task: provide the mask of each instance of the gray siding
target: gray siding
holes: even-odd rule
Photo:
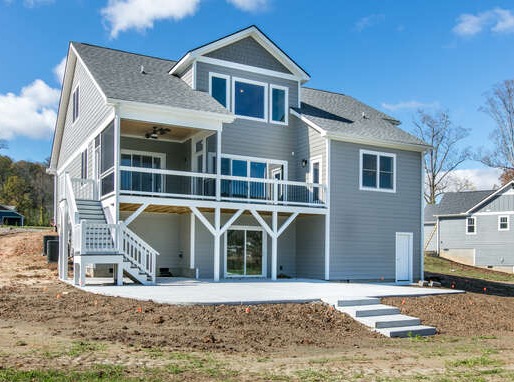
[[[513,215],[509,215],[510,230],[506,231],[498,231],[498,215],[494,215],[475,215],[476,221],[476,235],[470,235],[466,234],[466,218],[440,218],[440,249],[442,253],[448,250],[463,249],[475,249],[475,265],[514,265],[514,220]]]
[[[106,105],[100,93],[87,73],[85,68],[77,61],[73,78],[72,93],[79,84],[79,118],[72,124],[73,97],[70,93],[69,101],[66,112],[65,122],[63,134],[63,138],[58,161],[58,169],[60,169],[66,160],[76,153],[81,144],[91,138],[90,136],[101,124],[113,110],[111,106]]]
[[[421,219],[421,154],[414,152],[386,149],[341,142],[331,141],[331,209],[330,214],[331,224],[330,228],[331,248],[330,279],[395,280],[395,256],[396,232],[413,232],[413,279],[420,279]],[[391,193],[359,190],[359,149],[364,149],[394,153],[396,154],[396,193]]]
[[[205,56],[246,65],[258,67],[290,74],[292,73],[272,55],[255,40],[251,37],[247,37],[236,42],[206,54]]]
[[[514,211],[514,194],[511,193],[512,191],[508,193],[504,193],[494,198],[475,212],[497,212],[510,211]]]
[[[324,269],[325,257],[325,216],[302,216],[297,218],[296,225],[296,261],[297,277],[305,278],[325,279]]]
[[[326,184],[327,178],[326,143],[326,139],[322,137],[318,132],[311,128],[295,116],[290,116],[290,125],[296,136],[296,147],[295,156],[297,159],[295,162],[295,178],[299,181],[310,181],[310,163],[310,159],[316,157],[321,157],[322,162],[321,175],[321,182]],[[301,162],[305,157],[309,162],[306,167],[301,167]]]
[[[294,179],[293,175],[296,163],[299,159],[291,154],[295,151],[296,139],[293,129],[289,126],[278,125],[239,118],[231,124],[224,124],[222,136],[222,152],[226,154],[240,155],[274,159],[288,161],[289,175],[290,179]],[[289,106],[297,106],[298,98],[297,82],[222,67],[203,63],[197,63],[197,89],[205,92],[209,91],[208,77],[210,72],[223,74],[289,87]]]

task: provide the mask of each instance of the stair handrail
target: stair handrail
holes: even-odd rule
[[[65,196],[69,210],[69,214],[72,218],[72,223],[73,225],[81,223],[80,222],[78,208],[76,202],[70,175],[66,171],[65,176]]]
[[[118,226],[119,239],[118,240],[118,248],[132,264],[137,266],[151,277],[153,282],[155,282],[156,274],[156,259],[160,254],[145,241],[134,232],[129,229],[123,221],[119,221]]]

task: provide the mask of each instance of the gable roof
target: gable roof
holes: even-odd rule
[[[437,210],[435,215],[439,216],[456,215],[464,215],[472,208],[497,191],[498,190],[483,190],[479,191],[448,192],[444,194],[437,206]]]
[[[169,69],[176,63],[175,61],[126,52],[72,41],[72,45],[101,89],[107,99],[137,102],[168,106],[197,111],[228,115],[232,114],[222,106],[207,93],[194,90],[179,78],[168,74]],[[141,73],[142,66],[145,74]]]
[[[223,47],[248,37],[252,37],[281,63],[285,67],[292,73],[300,78],[303,83],[310,79],[310,75],[298,64],[290,57],[256,26],[252,25],[248,27],[198,47],[189,51],[170,69],[169,74],[175,74],[186,68],[198,57],[209,53]]]
[[[7,217],[23,217],[23,215],[15,210],[13,206],[0,205],[0,216]]]
[[[322,134],[334,139],[352,141],[384,144],[393,146],[408,146],[415,151],[423,151],[431,148],[425,142],[399,128],[399,121],[347,95],[303,87],[301,93],[302,102],[300,108],[293,108],[295,115],[314,127],[319,129]]]
[[[424,210],[424,222],[425,224],[429,224],[431,223],[435,224],[437,219],[435,215],[438,215],[439,208],[439,204],[426,204]]]

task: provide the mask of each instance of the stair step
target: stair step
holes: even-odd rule
[[[367,297],[346,297],[348,298],[344,298],[337,301],[337,307],[363,306],[366,305],[375,305],[380,304],[380,300],[379,298]]]
[[[436,334],[436,328],[434,327],[422,325],[412,325],[414,326],[409,326],[389,328],[375,329],[378,332],[386,336],[391,337],[398,337],[403,338],[411,336],[430,336]]]
[[[381,316],[388,315],[395,315],[400,313],[400,310],[398,308],[386,305],[380,304],[374,304],[372,305],[366,305],[346,307],[338,307],[337,309],[342,312],[347,314],[354,318],[359,317]]]
[[[420,325],[420,319],[418,318],[400,314],[395,314],[391,315],[376,316],[366,317],[357,317],[356,320],[372,328],[377,329],[389,328],[398,327],[413,326]]]

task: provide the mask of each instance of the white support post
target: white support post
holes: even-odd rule
[[[216,233],[216,229],[205,217],[196,207],[192,206],[189,207],[193,213],[204,225],[211,233],[211,234],[215,235]]]
[[[277,233],[278,221],[278,212],[273,210],[272,215],[272,229],[273,233],[272,238],[272,254],[271,263],[272,261],[271,268],[271,278],[274,282],[277,278],[277,269],[278,237]]]
[[[115,279],[116,285],[121,286],[123,285],[123,267],[122,263],[118,263],[115,265],[116,271],[116,281]]]
[[[121,176],[120,171],[120,163],[121,157],[120,142],[120,138],[121,122],[118,113],[116,113],[114,123],[114,181],[115,201],[114,210],[115,208],[114,217],[114,221],[116,222],[120,220],[119,215],[119,205],[120,183]]]
[[[324,267],[324,279],[328,281],[330,278],[330,214],[326,214],[325,217],[325,237],[324,242],[325,240]]]
[[[216,135],[217,139],[217,144],[216,165],[216,200],[219,201],[221,200],[221,151],[222,153],[221,146],[221,130],[219,130]]]
[[[218,206],[215,209],[215,228],[216,232],[214,234],[214,281],[219,281],[220,275],[220,239],[221,235],[220,230],[221,210]]]
[[[332,141],[328,138],[326,140],[326,162],[325,160],[326,172],[325,170],[326,177],[325,182],[326,186],[325,203],[328,211],[325,217],[325,236],[324,243],[325,241],[324,266],[324,277],[327,282],[330,278],[330,252],[331,248],[330,215],[331,211],[330,207],[331,203],[331,145]]]
[[[191,212],[190,217],[190,269],[194,269],[195,267],[195,239],[196,223],[195,214]]]
[[[131,223],[148,207],[149,203],[144,203],[124,221],[125,225],[127,226]]]
[[[289,217],[280,228],[277,233],[277,236],[281,236],[282,234],[287,228],[295,219],[299,214],[297,211],[290,216]]]
[[[244,211],[244,209],[240,209],[230,218],[220,230],[220,234],[224,234],[230,227],[241,215]]]

